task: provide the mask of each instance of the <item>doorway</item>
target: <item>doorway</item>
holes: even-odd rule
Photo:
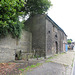
[[[56,50],[56,54],[58,54],[58,44],[56,40],[55,44]]]

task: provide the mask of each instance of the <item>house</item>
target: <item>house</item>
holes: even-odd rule
[[[37,15],[36,15],[32,17],[31,17],[25,22],[25,26],[26,30],[31,32],[32,34],[32,50],[35,51],[35,55],[44,56],[44,55],[48,57],[48,56],[52,56],[52,55],[60,53],[65,52],[65,46],[67,42],[67,36],[63,30],[51,19],[48,15],[42,14],[43,15],[39,14]]]

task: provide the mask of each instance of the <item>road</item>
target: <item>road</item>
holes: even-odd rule
[[[31,71],[25,72],[21,75],[65,75],[65,66],[63,65],[52,62],[47,62],[49,63],[44,63],[43,65],[38,67]]]
[[[26,71],[28,72],[24,71],[21,75],[71,75],[72,67],[71,65],[72,65],[75,54],[75,52],[71,51],[68,51],[68,52],[61,54],[58,55],[51,59],[50,58],[50,62],[43,62],[45,63],[41,62],[39,63],[44,63],[42,65],[36,68],[31,69],[31,71]],[[74,72],[75,70],[75,65],[74,67]],[[73,74],[72,75],[75,75],[75,73]],[[48,58],[47,60],[49,60]]]

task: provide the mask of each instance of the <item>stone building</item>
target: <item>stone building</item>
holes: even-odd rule
[[[51,56],[57,53],[60,53],[65,51],[65,45],[67,42],[67,36],[63,30],[47,15],[42,15],[44,14],[40,15],[40,14],[29,18],[25,23],[25,30],[22,31],[21,38],[19,40],[15,39],[12,38],[11,35],[9,35],[3,38],[0,38],[0,63],[3,62],[13,61],[18,58],[19,59],[26,59],[27,57],[27,55],[25,54],[30,53],[32,54],[32,52],[37,56]]]
[[[32,34],[32,50],[37,52],[36,53],[36,54],[41,56],[46,55],[47,56],[51,56],[58,53],[65,52],[65,45],[67,42],[67,35],[65,33],[53,20],[47,15],[41,14],[43,15],[37,14],[39,15],[36,15],[32,17],[31,17],[25,22],[25,26],[26,30],[31,32]]]

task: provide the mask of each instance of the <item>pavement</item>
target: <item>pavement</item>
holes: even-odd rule
[[[43,64],[38,67],[30,69],[32,70],[25,71],[19,75],[72,75],[72,71],[74,59],[75,53],[75,52],[71,50],[65,53],[58,54],[52,57],[53,58],[44,59],[34,60],[36,59],[30,60],[29,59],[30,64],[31,62],[35,62],[36,60],[37,63],[41,63]]]

